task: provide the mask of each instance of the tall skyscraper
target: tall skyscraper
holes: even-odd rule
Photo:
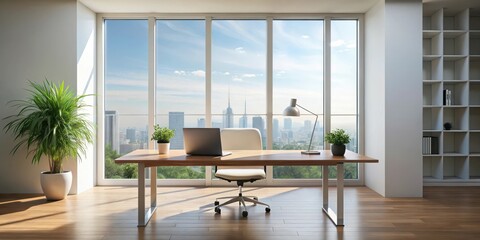
[[[127,128],[126,131],[126,139],[128,139],[130,144],[136,143],[137,142],[136,135],[136,129],[132,128]]]
[[[242,117],[240,117],[239,122],[239,128],[247,128],[248,124],[246,106],[246,98],[245,101],[244,113]]]
[[[230,93],[229,91],[228,98],[228,106],[226,110],[224,110],[223,115],[223,128],[233,128],[234,126],[234,120],[233,111],[230,105]]]
[[[205,118],[199,118],[197,121],[197,127],[200,128],[205,128]]]
[[[175,135],[170,141],[170,148],[173,149],[183,149],[184,147],[183,142],[183,138],[184,118],[184,112],[169,112],[169,128],[175,130]]]
[[[292,119],[290,118],[285,118],[284,121],[284,129],[287,130],[292,130]]]
[[[115,110],[109,110],[105,111],[105,145],[108,145],[114,150],[118,153],[120,149],[119,148],[119,136],[118,121],[117,114]]]

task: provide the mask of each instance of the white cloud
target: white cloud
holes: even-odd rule
[[[238,53],[243,53],[241,54],[245,53],[245,51],[243,47],[238,47],[234,49],[236,50],[235,51]]]
[[[205,77],[205,71],[201,70],[195,70],[197,71],[193,71],[192,74],[197,77]]]
[[[225,72],[224,75],[228,76],[229,74],[230,76],[230,72]]]
[[[257,76],[254,74],[243,74],[242,77],[247,78],[253,78]]]
[[[356,48],[356,43],[351,43],[346,46],[348,48]]]
[[[238,77],[234,77],[232,80],[236,82],[241,82],[244,80]]]
[[[301,38],[305,39],[309,39],[311,37],[308,35],[302,35]]]
[[[186,75],[186,72],[182,70],[176,70],[173,72],[177,75]]]
[[[331,43],[331,47],[339,47],[345,45],[345,41],[340,39],[338,40],[332,41]]]

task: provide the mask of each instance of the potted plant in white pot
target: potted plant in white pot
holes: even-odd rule
[[[325,141],[332,144],[331,149],[332,155],[337,156],[342,156],[345,154],[346,148],[345,144],[349,143],[350,142],[350,138],[348,134],[342,129],[337,129],[325,135]]]
[[[156,140],[158,144],[158,150],[159,154],[165,154],[169,152],[170,144],[170,139],[174,137],[175,133],[175,130],[170,129],[166,127],[161,127],[157,124],[155,125],[154,126],[154,131],[152,135],[151,140]]]
[[[14,136],[17,142],[12,151],[13,155],[21,146],[26,146],[28,154],[33,154],[32,161],[33,164],[38,164],[43,157],[47,157],[49,164],[49,171],[41,172],[41,186],[45,195],[48,200],[60,200],[65,198],[71,187],[72,179],[72,175],[71,171],[64,171],[62,167],[64,160],[78,156],[85,151],[87,142],[93,142],[92,129],[92,125],[81,112],[82,109],[88,106],[83,103],[83,98],[89,95],[84,95],[76,96],[63,82],[58,85],[47,80],[42,83],[38,83],[30,82],[31,89],[27,90],[32,94],[27,100],[19,100],[11,101],[12,106],[18,109],[18,113],[3,119],[8,121],[4,128],[5,132],[11,132]]]

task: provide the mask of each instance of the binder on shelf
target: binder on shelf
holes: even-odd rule
[[[438,137],[426,136],[425,135],[422,139],[422,154],[425,155],[439,154],[439,144]]]
[[[443,105],[445,106],[449,106],[453,104],[452,97],[452,91],[448,89],[444,89],[443,92]]]

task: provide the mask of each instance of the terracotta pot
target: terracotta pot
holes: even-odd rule
[[[158,150],[159,154],[167,154],[169,152],[170,144],[171,143],[158,143]]]
[[[44,193],[48,201],[49,200],[61,200],[65,198],[69,192],[72,184],[72,171],[65,171],[61,173],[55,173],[53,174],[49,172],[41,172],[41,186]]]

